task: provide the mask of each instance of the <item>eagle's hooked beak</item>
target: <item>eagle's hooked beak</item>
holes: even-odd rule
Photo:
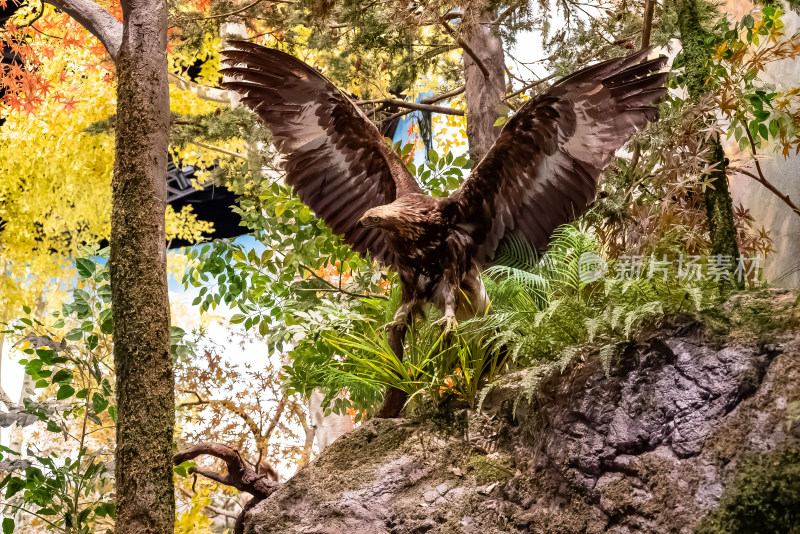
[[[369,216],[363,215],[359,220],[362,226],[369,228],[369,227],[373,227],[377,226],[376,221],[376,217]]]

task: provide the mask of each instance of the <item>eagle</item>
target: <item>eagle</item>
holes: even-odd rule
[[[242,103],[252,109],[271,132],[276,148],[284,155],[285,179],[300,199],[356,252],[367,254],[397,272],[403,293],[393,324],[401,327],[428,302],[444,312],[441,320],[449,331],[459,319],[484,311],[489,304],[479,275],[482,268],[491,262],[502,238],[512,234],[528,242],[537,251],[545,250],[553,230],[581,215],[595,196],[600,174],[633,133],[658,117],[658,104],[665,93],[664,57],[649,59],[649,48],[628,56],[600,62],[565,77],[521,106],[505,125],[493,146],[454,193],[444,199],[428,195],[365,114],[318,71],[291,55],[244,41],[230,41],[224,53],[223,86],[240,94]]]

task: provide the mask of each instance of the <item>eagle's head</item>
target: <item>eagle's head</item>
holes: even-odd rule
[[[388,204],[372,208],[366,211],[360,219],[362,226],[370,228],[379,228],[388,232],[397,234],[403,237],[410,237],[421,232],[423,227],[432,222],[439,221],[435,208],[435,202],[432,198],[421,195],[408,195]]]

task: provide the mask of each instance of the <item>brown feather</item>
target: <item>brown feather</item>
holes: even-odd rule
[[[549,90],[527,102],[507,124],[490,151],[451,198],[451,214],[457,226],[471,229],[474,259],[481,265],[490,261],[500,241],[506,233],[513,232],[525,238],[538,250],[545,250],[554,228],[580,216],[596,193],[597,181],[603,169],[634,132],[657,117],[657,104],[665,93],[665,73],[653,74],[663,66],[665,57],[647,60],[649,49],[627,57],[609,60],[591,66],[561,80]]]
[[[225,67],[221,72],[232,79],[222,85],[243,95],[242,102],[255,111],[272,133],[276,147],[285,154],[286,180],[301,200],[314,210],[316,214],[358,252],[369,252],[372,257],[387,264],[394,264],[394,257],[381,230],[362,228],[358,221],[366,210],[389,203],[406,194],[423,192],[418,184],[384,140],[377,129],[350,100],[318,72],[293,56],[244,41],[229,41],[228,45],[234,49],[223,51]]]

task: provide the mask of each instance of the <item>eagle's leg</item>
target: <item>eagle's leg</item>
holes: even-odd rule
[[[397,310],[394,316],[393,321],[386,326],[406,326],[408,325],[411,313],[414,306],[414,301],[410,301],[406,302],[403,302]]]
[[[459,288],[458,277],[454,275],[453,270],[446,269],[441,283],[444,284],[443,288],[444,316],[433,324],[445,324],[445,333],[449,332],[457,325],[456,312],[458,306],[459,296]]]

